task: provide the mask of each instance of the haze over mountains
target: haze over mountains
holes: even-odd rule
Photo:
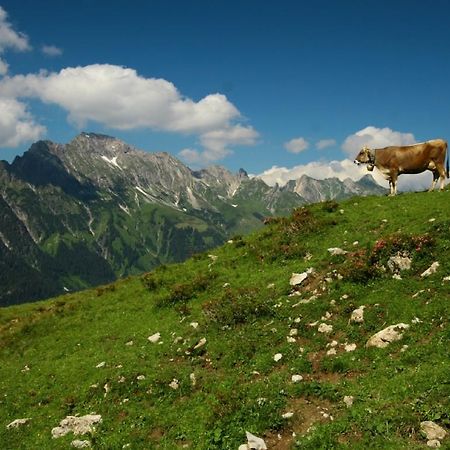
[[[12,164],[0,161],[0,305],[24,302],[111,281],[119,277],[150,270],[157,265],[183,260],[192,255],[220,244],[234,235],[248,232],[261,226],[264,216],[288,214],[292,208],[307,203],[358,195],[381,194],[387,192],[368,175],[357,182],[348,179],[342,182],[337,179],[315,180],[305,175],[282,186],[269,186],[258,177],[250,178],[242,168],[236,175],[218,165],[194,171],[169,154],[140,151],[113,137],[89,133],[82,133],[66,145],[45,141],[36,142],[23,156],[15,158]]]

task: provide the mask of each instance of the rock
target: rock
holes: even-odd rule
[[[17,428],[20,426],[27,424],[31,419],[32,418],[23,418],[19,419],[16,419],[10,423],[5,427],[8,429]]]
[[[439,262],[436,261],[432,263],[430,267],[421,274],[421,277],[425,278],[435,273],[440,265]]]
[[[197,329],[199,325],[199,323],[197,322],[191,322],[190,325],[192,327],[195,329]]]
[[[173,390],[177,390],[179,387],[179,381],[177,379],[173,379],[169,384],[169,387],[173,389]]]
[[[343,401],[347,408],[349,408],[353,405],[354,399],[354,397],[352,396],[344,396],[344,397]]]
[[[243,444],[239,446],[239,450],[267,450],[267,447],[264,440],[246,431],[247,444]]]
[[[299,273],[292,273],[292,275],[289,282],[291,286],[296,286],[301,284],[314,270],[313,268],[308,268],[305,272]]]
[[[295,338],[291,336],[287,336],[286,338],[288,343],[295,343],[296,341],[296,339]]]
[[[193,371],[190,375],[190,379],[193,387],[194,386],[196,385],[196,377],[194,372]]]
[[[207,340],[204,337],[200,339],[198,343],[194,346],[194,350],[200,348],[205,345]]]
[[[344,348],[346,352],[351,352],[355,350],[357,346],[355,343],[351,343],[353,344],[344,344]]]
[[[393,273],[392,278],[398,280],[402,280],[401,276],[398,274],[394,274]]]
[[[428,441],[429,440],[436,440],[434,439],[440,440],[444,439],[447,434],[446,430],[432,421],[424,421],[420,423],[420,431],[424,433]]]
[[[331,256],[333,256],[344,255],[348,253],[348,252],[340,248],[336,247],[334,248],[329,248],[327,249]]]
[[[396,256],[391,256],[387,262],[387,265],[391,272],[396,273],[400,271],[408,270],[412,267],[411,266],[412,261],[407,255],[398,253],[397,254]]]
[[[101,368],[105,366],[106,362],[104,361],[101,362],[96,365],[96,368]]]
[[[275,362],[277,362],[281,360],[282,358],[282,354],[280,353],[276,353],[278,354],[275,354],[273,358]]]
[[[303,380],[303,376],[296,374],[297,375],[292,375],[291,380],[294,384],[295,383],[299,382]]]
[[[364,312],[365,306],[363,305],[353,311],[349,320],[350,323],[363,323],[364,321]]]
[[[158,332],[148,337],[148,341],[152,343],[156,343],[160,340],[161,336],[162,335]]]
[[[71,432],[75,435],[79,435],[89,433],[95,430],[94,425],[102,422],[102,416],[94,414],[90,414],[83,416],[79,417],[73,416],[68,416],[60,421],[60,426],[52,429],[51,433],[53,438],[58,438],[66,435]]]
[[[287,412],[283,414],[282,413],[282,418],[287,419],[292,418],[294,414],[293,412]]]
[[[91,447],[91,442],[88,440],[75,440],[71,442],[71,446],[75,448],[87,448]]]
[[[321,323],[318,328],[318,332],[327,334],[331,332],[332,332],[333,328],[332,325],[329,325],[325,323]]]
[[[330,349],[326,352],[327,356],[332,356],[337,354],[336,348],[332,348]]]
[[[134,343],[132,340],[127,342],[124,344],[127,346],[132,346]]]
[[[291,330],[290,328],[289,335],[290,336],[296,336],[298,333],[298,329],[296,328],[292,328]]]
[[[441,281],[450,281],[450,276],[446,276],[442,278],[444,279]]]
[[[438,439],[434,439],[432,440],[428,440],[427,442],[427,446],[431,448],[440,448],[441,444],[439,440]]]
[[[141,381],[146,379],[145,375],[140,375],[135,378],[139,381]]]
[[[388,346],[392,342],[400,340],[404,336],[399,330],[405,330],[409,328],[408,324],[401,323],[394,325],[392,325],[380,331],[371,337],[366,343],[366,347],[371,347],[384,348]]]

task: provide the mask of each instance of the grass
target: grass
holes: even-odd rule
[[[73,435],[52,440],[51,431],[66,415],[101,413],[103,421],[89,437],[95,449],[121,449],[125,445],[138,449],[235,449],[245,441],[245,430],[265,438],[270,449],[421,449],[426,442],[419,430],[420,421],[431,420],[450,429],[449,341],[448,310],[450,283],[441,280],[450,273],[450,192],[439,193],[404,194],[394,198],[356,198],[339,203],[329,202],[295,210],[291,217],[271,221],[261,232],[248,236],[238,236],[222,247],[195,256],[183,264],[163,266],[144,276],[131,277],[106,286],[53,299],[0,310],[0,441],[4,449],[69,448]],[[402,339],[383,349],[364,348],[368,337],[383,328],[401,322],[411,325]],[[402,280],[393,279],[386,265],[387,258],[398,252],[407,252],[412,260],[412,269],[401,273]],[[290,276],[311,267],[316,270],[298,290],[300,295],[291,296]],[[348,323],[352,310],[365,304],[364,324]],[[5,426],[15,418],[31,417],[29,424],[8,431]],[[419,275],[436,259],[441,265],[436,273],[425,279]],[[331,334],[319,334],[315,321],[333,325]],[[331,256],[327,249],[336,246],[350,252],[343,256]],[[146,338],[159,331],[162,339],[154,345]],[[355,404],[347,409],[342,399],[352,394]],[[345,352],[344,344],[356,343],[356,351]],[[328,355],[332,341],[336,341],[336,355]],[[304,376],[300,383],[290,382],[293,374]],[[169,387],[173,379],[178,380],[178,390]],[[292,418],[282,418],[284,412],[294,412]],[[448,437],[440,448],[450,448]],[[276,353],[283,354],[278,362],[273,361]],[[316,296],[308,303],[298,303]]]

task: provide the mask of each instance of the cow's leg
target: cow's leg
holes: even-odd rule
[[[440,181],[440,188],[441,192],[444,188],[445,186],[446,175],[446,172],[443,164],[438,166],[439,175]]]
[[[391,173],[389,180],[390,186],[390,196],[395,196],[397,193],[397,182],[398,174],[394,173]]]
[[[435,170],[433,170],[432,173],[433,176],[432,183],[428,191],[430,192],[434,190],[436,183],[439,177],[439,173]]]

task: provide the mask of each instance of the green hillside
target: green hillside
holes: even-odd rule
[[[255,235],[234,238],[224,246],[195,256],[183,264],[163,266],[141,277],[131,277],[103,287],[32,304],[0,309],[0,440],[3,449],[68,449],[74,439],[89,440],[93,449],[235,449],[246,442],[245,430],[263,438],[269,449],[426,449],[426,439],[420,431],[421,421],[432,421],[450,431],[450,393],[449,324],[450,276],[450,191],[439,193],[416,193],[390,197],[354,198],[340,203],[328,202],[297,209],[290,218],[274,219]],[[67,416],[93,414],[103,417],[90,434],[52,438],[52,430]],[[382,348],[365,347],[370,336],[396,323],[408,325],[401,339]],[[291,275],[309,270],[306,279],[298,286],[290,286]],[[365,305],[362,323],[350,321],[353,310]],[[26,424],[7,430],[7,425],[18,418],[30,418]],[[401,272],[390,257],[412,264]],[[342,248],[346,253],[333,255],[328,248]],[[450,448],[450,436],[441,441],[441,448]],[[420,276],[434,263],[435,274]],[[354,404],[348,407],[343,401],[351,396]]]

